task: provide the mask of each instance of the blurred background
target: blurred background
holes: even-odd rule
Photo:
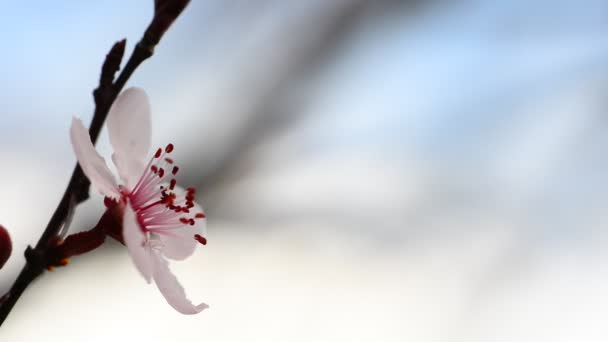
[[[194,0],[161,42],[153,58],[140,67],[129,83],[147,89],[153,109],[153,147],[174,143],[183,185],[195,185],[208,217],[209,243],[190,259],[171,265],[193,302],[205,301],[211,308],[196,316],[181,316],[166,304],[154,285],[147,285],[135,270],[124,248],[113,241],[32,283],[0,330],[1,341],[105,341],[130,337],[150,341],[186,338],[205,341],[605,341],[608,337],[608,289],[606,216],[608,159],[603,156],[608,144],[608,38],[608,4],[604,1],[510,1],[322,0],[290,1]],[[63,192],[75,162],[67,133],[72,115],[90,121],[93,109],[92,95],[104,56],[115,41],[127,37],[129,53],[152,17],[151,0],[99,2],[41,1],[4,3],[0,34],[3,45],[0,69],[2,187],[0,222],[9,229],[14,240],[14,256],[0,272],[0,291],[6,291],[24,263],[21,251],[38,239]],[[78,209],[72,230],[84,230],[94,225],[104,208],[97,194]],[[105,130],[97,146],[109,162],[111,152]]]

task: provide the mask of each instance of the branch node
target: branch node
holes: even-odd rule
[[[46,259],[43,253],[39,250],[35,249],[28,245],[26,249],[24,254],[28,265],[32,270],[36,274],[40,274],[43,272],[47,265]]]
[[[106,56],[102,67],[99,84],[98,88],[94,90],[93,94],[96,105],[108,103],[112,96],[112,86],[116,72],[120,70],[120,66],[124,55],[126,44],[126,39],[122,39],[114,44]]]

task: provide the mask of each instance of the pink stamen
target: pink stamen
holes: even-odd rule
[[[173,144],[168,144],[164,150],[159,148],[148,164],[141,178],[130,192],[125,192],[137,217],[138,222],[143,232],[153,232],[158,234],[173,235],[168,232],[196,225],[195,219],[205,218],[205,214],[198,212],[190,213],[190,209],[194,207],[195,188],[187,188],[185,194],[178,196],[173,192],[177,182],[173,177],[170,181],[168,187],[162,184],[167,169],[171,169],[171,173],[175,175],[179,169],[172,159],[164,156],[174,150]]]

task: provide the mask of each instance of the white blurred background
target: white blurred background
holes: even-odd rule
[[[607,341],[608,236],[604,230],[608,164],[605,159],[608,100],[608,5],[603,1],[539,1],[258,0],[196,0],[163,39],[154,57],[139,68],[129,84],[146,88],[152,101],[154,146],[174,142],[183,185],[195,185],[208,217],[209,243],[190,260],[171,264],[192,300],[212,306],[198,316],[182,316],[170,309],[154,286],[147,286],[132,266],[124,248],[113,241],[32,283],[0,330],[0,341],[107,341],[111,339],[233,341]],[[129,53],[152,16],[152,0],[100,2],[38,1],[4,3],[0,24],[2,128],[0,154],[3,162],[0,222],[12,232],[15,254],[0,273],[0,291],[6,291],[24,263],[22,250],[36,242],[60,198],[75,162],[67,134],[73,114],[89,121],[93,108],[91,95],[105,54],[116,40],[127,37]],[[95,195],[77,211],[74,230],[90,229],[102,212],[101,198]],[[107,158],[111,151],[104,131],[98,146]]]

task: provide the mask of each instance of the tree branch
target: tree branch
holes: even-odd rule
[[[126,43],[124,39],[114,44],[106,57],[102,67],[99,85],[93,92],[95,104],[95,109],[89,130],[91,140],[95,144],[112,104],[131,76],[140,64],[153,55],[154,49],[168,28],[188,4],[190,0],[155,0],[155,14],[142,39],[135,47],[125,67],[114,83],[114,76],[119,69],[124,53]],[[8,293],[4,295],[0,301],[0,326],[4,322],[17,301],[30,283],[44,272],[49,262],[49,258],[47,254],[52,243],[56,243],[59,230],[68,228],[69,220],[76,206],[87,199],[89,195],[90,182],[77,163],[62,198],[47,225],[35,248],[28,246],[25,252],[26,263]]]

